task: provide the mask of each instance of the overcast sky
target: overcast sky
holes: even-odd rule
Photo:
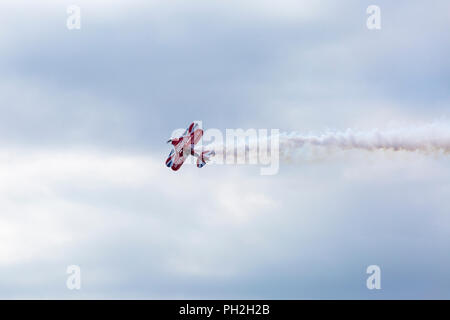
[[[450,44],[447,39],[450,26],[450,2],[394,1],[209,0],[175,1],[102,0],[52,1],[3,0],[0,4],[0,219],[0,298],[279,298],[290,299],[311,298],[450,298],[450,157],[409,153],[348,151],[319,159],[281,164],[278,175],[260,176],[258,166],[205,166],[202,170],[188,164],[175,173],[163,165],[171,148],[164,143],[175,129],[187,126],[193,120],[202,120],[204,128],[249,128],[318,133],[328,129],[369,129],[427,124],[435,121],[450,124]],[[82,290],[66,289],[66,267],[79,264],[82,275]],[[373,3],[381,7],[381,30],[366,29],[366,8]],[[381,290],[366,289],[366,267],[377,264],[381,269]],[[66,29],[67,7],[73,3],[81,7],[81,30]]]

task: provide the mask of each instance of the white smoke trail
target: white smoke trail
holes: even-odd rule
[[[384,150],[401,151],[444,152],[446,153],[450,151],[450,126],[444,126],[435,124],[411,128],[388,129],[382,130],[376,129],[369,131],[356,131],[349,129],[342,131],[329,131],[319,135],[303,135],[294,133],[280,135],[280,149],[291,150],[301,148],[306,145],[318,147],[327,147],[336,148],[344,150],[357,149],[369,151]]]
[[[418,152],[426,154],[445,154],[450,153],[450,125],[446,125],[437,123],[427,125],[389,129],[375,129],[367,131],[363,131],[348,129],[344,131],[327,131],[321,134],[280,133],[278,136],[260,137],[256,139],[248,139],[243,144],[238,144],[231,148],[221,144],[205,146],[209,149],[215,150],[218,157],[223,157],[226,159],[229,157],[239,160],[249,160],[249,152],[258,146],[261,153],[261,142],[265,146],[270,146],[273,139],[277,139],[279,148],[280,159],[288,162],[300,159],[310,158],[314,158],[314,154],[321,158],[334,152],[341,150],[361,150],[372,152],[379,150],[382,151],[391,151]]]

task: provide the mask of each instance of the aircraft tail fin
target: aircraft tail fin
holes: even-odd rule
[[[213,151],[203,151],[200,156],[197,157],[197,166],[198,168],[202,168],[205,164],[206,166],[206,162],[210,160],[210,158],[214,156],[215,154],[215,152]]]

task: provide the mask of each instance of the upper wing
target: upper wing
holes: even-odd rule
[[[199,124],[198,123],[192,122],[188,127],[183,134],[183,136],[186,136],[193,133],[199,126]]]
[[[193,122],[189,125],[188,129],[187,129],[190,134],[191,134],[199,127],[198,123]]]

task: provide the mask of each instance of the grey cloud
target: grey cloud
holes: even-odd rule
[[[383,30],[374,33],[365,29],[365,7],[371,3],[351,2],[338,6],[323,1],[323,7],[304,14],[300,7],[265,10],[253,2],[239,12],[233,4],[223,7],[216,2],[191,6],[145,5],[130,8],[118,1],[104,8],[85,4],[81,31],[65,30],[65,6],[49,4],[38,10],[2,10],[2,17],[9,27],[0,31],[3,37],[0,84],[0,151],[0,217],[7,242],[0,243],[0,296],[6,298],[420,298],[447,298],[450,279],[448,273],[448,167],[446,158],[432,159],[418,155],[364,155],[344,154],[341,158],[282,165],[278,176],[259,177],[257,168],[209,166],[201,170],[187,165],[176,175],[163,166],[166,149],[164,142],[173,129],[187,125],[192,120],[203,120],[204,127],[225,128],[248,127],[317,132],[329,126],[339,129],[367,123],[382,125],[391,120],[410,119],[430,120],[445,115],[448,102],[448,45],[440,38],[448,27],[448,4],[443,1],[425,7],[423,2],[397,3],[381,1]],[[65,289],[65,268],[70,264],[80,264],[83,274],[83,290],[74,293]],[[365,268],[371,263],[382,266],[382,292],[370,292],[365,287]],[[100,160],[85,155],[100,155]],[[42,159],[34,153],[44,152]]]

